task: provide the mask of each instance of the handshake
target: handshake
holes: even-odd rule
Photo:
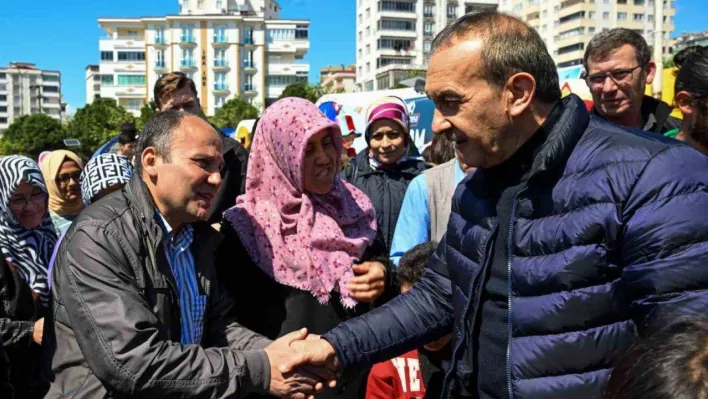
[[[270,381],[269,394],[282,398],[305,399],[310,399],[314,398],[313,394],[322,390],[325,383],[333,389],[336,385],[336,380],[339,375],[339,366],[334,349],[328,342],[317,335],[308,335],[307,329],[302,329],[286,335],[276,340],[269,345],[265,349],[270,365]]]

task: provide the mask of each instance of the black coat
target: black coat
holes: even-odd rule
[[[245,192],[245,187],[247,168],[249,153],[240,143],[228,137],[222,137],[224,164],[221,172],[222,178],[222,184],[214,199],[208,214],[208,224],[214,224],[220,222],[223,216],[223,212],[235,205],[236,198]]]
[[[391,244],[407,187],[413,178],[425,171],[425,164],[423,160],[410,159],[385,169],[381,168],[375,169],[369,164],[369,152],[368,148],[359,153],[343,172],[342,178],[349,182],[366,194],[373,204],[377,218],[377,235],[375,245],[384,247],[387,255],[390,251]]]
[[[218,279],[232,295],[235,303],[231,316],[243,326],[272,340],[306,327],[309,333],[322,335],[342,322],[365,313],[372,307],[368,304],[359,304],[353,309],[347,309],[342,306],[336,293],[333,293],[329,302],[323,305],[309,292],[280,284],[265,273],[253,262],[230,223],[223,221],[221,231],[225,238],[216,252],[216,266]],[[368,366],[348,376],[349,384],[341,394],[334,390],[329,390],[317,395],[317,399],[338,398],[363,398]],[[386,253],[377,253],[370,247],[362,257],[362,261],[378,261],[387,266],[389,278],[385,293],[380,299],[384,300],[398,291],[391,277],[390,264]],[[248,398],[263,397],[253,395]]]
[[[3,347],[11,366],[10,380],[17,398],[42,398],[47,391],[48,385],[40,379],[40,354],[41,347],[32,340],[35,321],[44,316],[44,308],[34,299],[31,288],[7,262],[4,258],[0,256],[0,336],[3,343]],[[0,376],[0,392],[2,392],[2,376]],[[3,368],[0,364],[0,373],[3,373]]]

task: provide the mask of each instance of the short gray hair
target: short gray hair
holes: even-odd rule
[[[521,72],[529,73],[536,81],[535,96],[545,102],[555,102],[561,98],[561,94],[556,66],[539,34],[526,23],[515,17],[494,11],[483,11],[465,15],[443,29],[435,38],[432,44],[433,52],[452,45],[454,41],[470,34],[475,34],[484,40],[482,55],[483,68],[482,75],[493,87],[501,88],[512,75]]]
[[[193,115],[183,111],[165,110],[156,114],[148,120],[138,138],[136,146],[136,154],[139,158],[147,147],[153,147],[160,156],[168,163],[170,159],[170,142],[173,131],[178,127],[184,118]],[[138,176],[142,176],[142,158],[136,164],[136,171]]]

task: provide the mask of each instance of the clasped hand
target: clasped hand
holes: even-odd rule
[[[270,364],[271,376],[269,394],[283,398],[304,399],[310,399],[314,398],[313,394],[322,390],[325,383],[333,389],[336,385],[336,379],[339,373],[339,368],[333,348],[328,342],[315,335],[308,335],[306,328],[286,335],[275,341],[265,348]]]

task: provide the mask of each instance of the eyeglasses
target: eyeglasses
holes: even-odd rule
[[[78,183],[80,182],[81,171],[77,172],[73,172],[75,173],[57,175],[56,179],[54,180],[58,183],[69,183],[70,180],[73,180]]]
[[[48,198],[48,194],[45,192],[39,192],[33,194],[29,196],[14,197],[9,200],[9,204],[10,208],[14,211],[19,212],[23,211],[24,209],[30,201],[36,203],[44,203]]]
[[[608,76],[612,79],[614,83],[619,85],[622,82],[628,81],[631,77],[634,71],[638,69],[643,67],[645,65],[637,65],[636,67],[630,68],[620,69],[616,69],[611,71],[593,74],[585,77],[585,79],[589,86],[593,88],[598,88],[603,86]]]

